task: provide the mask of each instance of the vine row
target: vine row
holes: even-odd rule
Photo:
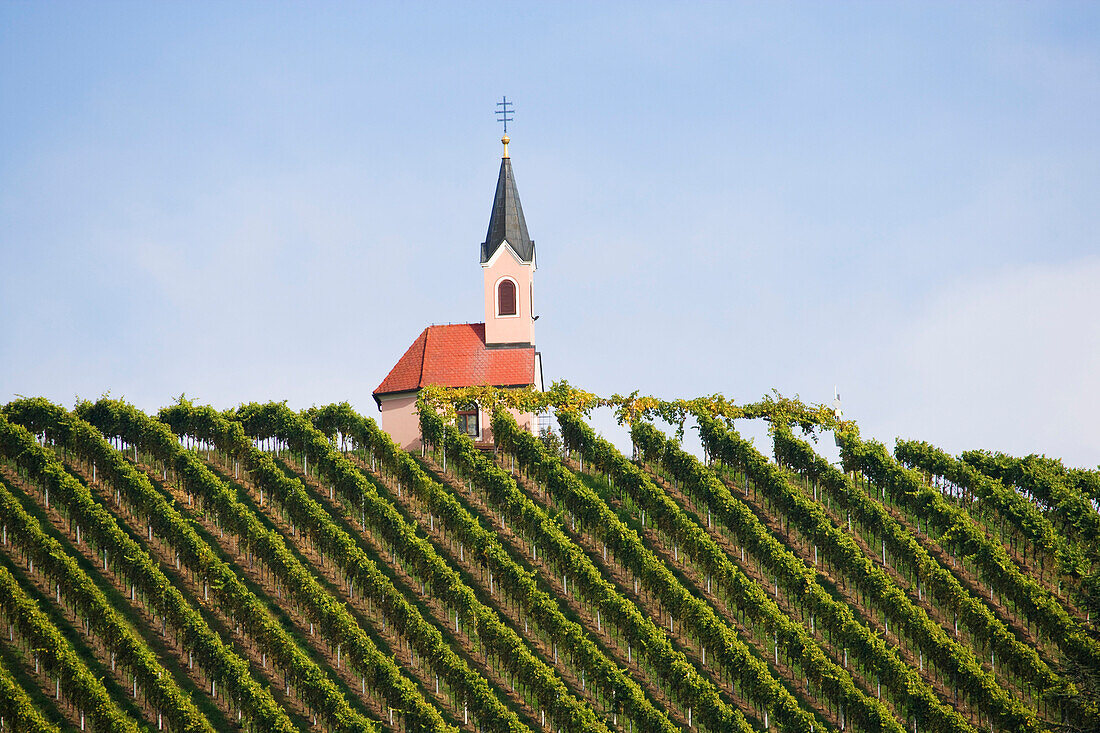
[[[612,710],[628,719],[642,731],[657,733],[673,733],[678,730],[663,712],[656,708],[634,680],[605,655],[580,624],[567,618],[551,595],[540,589],[534,577],[519,565],[503,547],[495,532],[483,527],[444,485],[432,479],[406,451],[401,450],[373,420],[358,415],[345,403],[312,410],[308,413],[315,426],[333,440],[337,434],[350,437],[358,447],[369,452],[384,469],[427,506],[446,530],[459,539],[471,554],[492,570],[502,589],[520,604],[524,612],[555,644],[564,649],[575,659],[586,676],[603,694]]]
[[[855,615],[848,605],[836,599],[818,583],[816,573],[773,536],[748,506],[736,498],[718,477],[697,459],[648,423],[635,423],[630,434],[645,459],[657,461],[690,493],[699,498],[710,513],[737,537],[738,543],[760,561],[773,577],[802,608],[804,617],[809,614],[814,623],[833,634],[833,638],[867,669],[875,672],[877,681],[885,684],[907,716],[917,722],[920,729],[946,732],[973,731],[972,727],[955,711],[941,702],[929,685],[877,634],[872,632]],[[759,605],[762,620],[780,633],[780,637],[793,653],[808,646],[812,639],[801,624],[794,624],[766,595]],[[842,700],[849,699],[847,672],[839,675],[834,663],[804,653],[806,669],[842,688],[833,694]],[[863,725],[873,725],[874,718],[868,715]]]
[[[748,728],[741,712],[722,703],[715,685],[698,671],[682,652],[676,651],[662,629],[617,590],[613,584],[605,580],[591,560],[546,513],[523,494],[505,471],[476,452],[471,442],[451,426],[446,426],[432,413],[421,412],[422,426],[427,440],[436,442],[449,435],[448,445],[471,470],[481,474],[486,492],[498,492],[500,506],[509,508],[515,522],[530,529],[540,540],[544,551],[564,572],[573,576],[578,590],[646,654],[658,675],[666,679],[679,698],[700,711],[700,717],[710,730],[728,730],[732,722]],[[609,550],[651,588],[684,587],[643,543],[637,533],[625,524],[533,436],[522,428],[502,409],[493,416],[492,429],[497,445],[546,485],[548,491],[585,524],[601,506],[602,536]],[[801,719],[804,731],[814,728],[814,719],[792,700],[780,700],[768,669],[728,627],[714,623],[700,625],[697,605],[667,602],[671,595],[658,593],[667,608],[677,613],[686,623],[695,625],[696,636],[722,657],[727,670],[750,699],[781,719]]]
[[[1100,668],[1100,643],[1088,635],[1046,588],[1021,572],[1008,556],[1001,545],[992,541],[965,510],[948,502],[940,492],[925,484],[920,474],[900,465],[881,444],[875,441],[862,441],[854,428],[837,430],[842,460],[847,470],[858,470],[889,494],[894,501],[911,513],[923,517],[939,534],[939,541],[957,555],[970,559],[979,570],[990,587],[1013,603],[1070,658],[1093,669]]]
[[[0,481],[0,518],[4,523],[10,543],[19,546],[25,555],[38,565],[38,571],[57,585],[59,597],[63,595],[82,618],[86,619],[91,633],[105,641],[118,663],[131,674],[159,715],[163,713],[171,730],[213,733],[213,728],[158,660],[145,643],[123,619],[88,575],[66,551],[58,541],[45,533],[37,519],[27,513],[17,498]]]
[[[172,584],[149,554],[120,527],[111,514],[97,502],[87,487],[68,474],[58,459],[49,451],[38,443],[30,432],[5,420],[0,420],[0,450],[57,500],[86,531],[88,540],[103,554],[105,568],[112,561],[132,583],[141,590],[150,603],[179,634],[212,681],[221,683],[242,710],[252,721],[266,730],[290,733],[295,730],[293,723],[267,690],[253,679],[247,662],[231,651],[209,627],[201,615]]]
[[[355,542],[308,493],[301,481],[288,477],[269,455],[255,446],[240,422],[228,419],[210,408],[179,405],[162,411],[161,418],[180,434],[188,434],[207,441],[242,461],[254,483],[265,488],[282,507],[296,527],[310,535],[324,554],[333,560],[364,596],[371,598],[400,634],[404,635],[441,680],[445,681],[481,723],[492,730],[522,731],[527,729],[512,710],[502,703],[484,678],[470,667],[446,642],[440,630],[429,622]],[[395,549],[407,550],[426,544],[411,527],[402,527],[393,536]]]
[[[532,653],[517,633],[503,621],[495,611],[481,603],[474,592],[436,551],[428,539],[422,538],[389,501],[379,495],[374,485],[306,418],[291,411],[281,403],[249,405],[240,408],[237,415],[252,438],[278,437],[292,450],[303,453],[311,459],[316,470],[329,481],[332,489],[352,504],[360,514],[401,556],[444,603],[462,615],[484,644],[505,665],[512,676],[523,680],[555,723],[571,731],[607,730],[588,705],[575,697],[552,668]],[[439,644],[421,650],[424,655],[437,655],[450,648],[440,640]],[[488,705],[475,702],[475,709],[488,709]],[[319,511],[324,511],[311,499],[307,500]]]
[[[15,733],[60,733],[59,727],[47,720],[33,703],[29,695],[16,681],[8,670],[0,662],[0,720]]]
[[[283,587],[320,627],[322,636],[341,649],[367,686],[379,692],[389,707],[403,716],[408,731],[455,731],[443,719],[439,712],[402,673],[392,658],[382,652],[356,622],[344,606],[325,591],[317,579],[291,551],[278,533],[265,527],[252,510],[238,500],[230,486],[211,472],[196,453],[183,447],[168,425],[151,419],[131,406],[114,401],[103,400],[77,411],[106,434],[120,436],[128,443],[172,464],[186,490],[202,499],[205,507],[213,511],[221,526],[229,530],[279,578]],[[248,443],[239,425],[229,422],[211,410],[218,426],[228,429],[235,425],[238,438]]]
[[[377,725],[352,709],[345,696],[320,667],[298,646],[261,601],[197,533],[192,523],[139,472],[118,453],[91,424],[40,398],[10,403],[5,410],[11,419],[45,435],[95,467],[98,475],[138,510],[151,530],[171,546],[182,564],[204,580],[223,611],[230,617],[240,622],[247,633],[295,685],[298,696],[334,731],[378,731]]]
[[[1004,690],[990,673],[983,669],[973,653],[947,636],[943,628],[931,619],[923,609],[915,605],[884,569],[875,565],[858,546],[852,537],[833,524],[820,505],[793,488],[782,469],[770,463],[749,442],[711,418],[699,417],[700,433],[708,454],[727,465],[741,468],[800,532],[823,550],[828,560],[851,578],[917,645],[933,664],[949,675],[971,700],[977,702],[1002,729],[1014,731],[1040,731],[1041,727],[1035,715]]]
[[[8,621],[34,650],[37,661],[57,680],[66,697],[80,710],[81,720],[87,715],[95,729],[120,733],[136,733],[141,729],[134,721],[124,714],[110,697],[102,682],[96,678],[66,639],[21,587],[16,579],[6,567],[0,565],[0,608]]]
[[[895,447],[894,456],[902,464],[945,479],[975,495],[982,504],[996,513],[1030,543],[1034,554],[1037,550],[1044,553],[1038,557],[1042,563],[1048,557],[1056,559],[1058,572],[1076,578],[1086,572],[1083,554],[1075,547],[1071,548],[1057,532],[1050,521],[1032,501],[999,480],[991,478],[964,461],[957,460],[942,450],[924,441],[899,441]]]
[[[445,449],[453,466],[461,466],[502,514],[518,527],[522,527],[549,563],[563,573],[563,578],[572,577],[575,594],[581,597],[624,636],[628,646],[628,659],[634,648],[648,661],[654,675],[665,683],[681,703],[688,705],[688,720],[691,725],[693,710],[699,711],[698,721],[709,730],[748,733],[753,729],[741,712],[722,701],[715,686],[699,673],[683,653],[674,649],[667,635],[611,582],[606,580],[586,553],[566,535],[561,526],[523,492],[509,474],[478,451],[470,438],[444,422],[433,410],[421,411],[421,425],[426,443]],[[505,428],[496,426],[493,433],[499,440]]]
[[[777,423],[773,432],[777,460],[800,473],[826,492],[859,523],[879,539],[894,558],[913,569],[932,597],[953,613],[956,621],[969,631],[972,639],[994,653],[996,658],[1020,680],[1033,688],[1039,697],[1058,710],[1060,718],[1065,718],[1071,709],[1082,715],[1095,715],[1078,706],[1078,689],[1063,679],[1042,660],[1034,648],[1020,641],[986,604],[966,590],[953,573],[932,557],[919,541],[857,483],[815,453],[809,444],[795,437],[792,430]]]
[[[827,659],[815,640],[783,614],[756,582],[734,565],[717,543],[635,464],[627,459],[609,442],[600,438],[575,413],[560,412],[558,418],[566,446],[579,452],[589,464],[607,475],[618,489],[626,492],[644,513],[644,524],[651,520],[679,547],[713,579],[730,604],[772,633],[774,644],[781,644],[806,676],[820,685],[821,694],[836,703],[843,728],[849,720],[867,730],[901,730],[901,726],[880,702],[871,700],[855,686],[849,674]],[[797,702],[786,688],[765,668],[758,675],[765,673],[771,699],[768,704],[775,707],[777,724],[787,730],[805,729],[805,723],[792,713]],[[694,605],[700,631],[721,621],[708,604],[680,589],[671,587],[670,603]],[[600,516],[589,513],[584,522],[600,521]]]
[[[962,462],[985,475],[1015,487],[1049,508],[1059,522],[1060,528],[1066,535],[1078,541],[1093,561],[1100,560],[1100,545],[1096,542],[1100,534],[1100,515],[1090,499],[1100,492],[1100,473],[1077,469],[1067,470],[1059,461],[1035,455],[1019,458],[1002,453],[972,450],[962,453]]]

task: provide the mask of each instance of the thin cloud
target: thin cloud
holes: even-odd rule
[[[1100,427],[1094,418],[1100,404],[1100,257],[1060,264],[1013,267],[993,275],[954,282],[880,348],[869,348],[860,355],[866,366],[858,382],[848,387],[850,413],[881,439],[891,442],[894,435],[932,440],[953,453],[972,448],[988,448],[1019,454],[1038,452],[1061,457],[1071,464],[1090,467],[1100,463]]]

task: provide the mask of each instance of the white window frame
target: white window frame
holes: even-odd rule
[[[494,309],[495,317],[500,319],[519,318],[521,313],[520,300],[521,295],[518,283],[513,276],[506,275],[498,278],[493,287],[494,293]],[[500,313],[499,290],[501,283],[506,280],[513,284],[516,301],[516,314],[504,315]]]

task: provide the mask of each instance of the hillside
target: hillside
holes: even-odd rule
[[[295,412],[278,402],[221,412],[182,400],[152,416],[120,401],[81,402],[71,411],[41,399],[20,399],[0,409],[0,610],[9,632],[0,645],[0,719],[10,730],[183,731],[785,731],[1100,731],[1097,571],[1100,567],[1100,473],[1066,468],[1057,460],[974,451],[954,457],[925,442],[905,441],[888,450],[827,410],[777,398],[738,408],[718,396],[670,403],[634,395],[603,400],[560,384],[547,393],[426,389],[421,401],[422,450],[401,451],[375,423],[342,404]],[[596,405],[611,406],[631,429],[634,453],[627,456],[592,430],[585,415]],[[473,401],[492,418],[493,446],[476,444],[453,425],[454,405]],[[519,427],[507,409],[557,414],[553,431],[535,437]],[[765,454],[735,430],[745,420],[767,420],[772,440]],[[691,455],[660,423],[698,428],[706,458]],[[843,465],[830,464],[814,449],[817,441],[836,441]]]

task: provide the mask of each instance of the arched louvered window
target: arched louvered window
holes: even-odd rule
[[[499,283],[497,291],[497,316],[513,316],[517,314],[517,307],[516,286],[513,280],[505,279]]]

